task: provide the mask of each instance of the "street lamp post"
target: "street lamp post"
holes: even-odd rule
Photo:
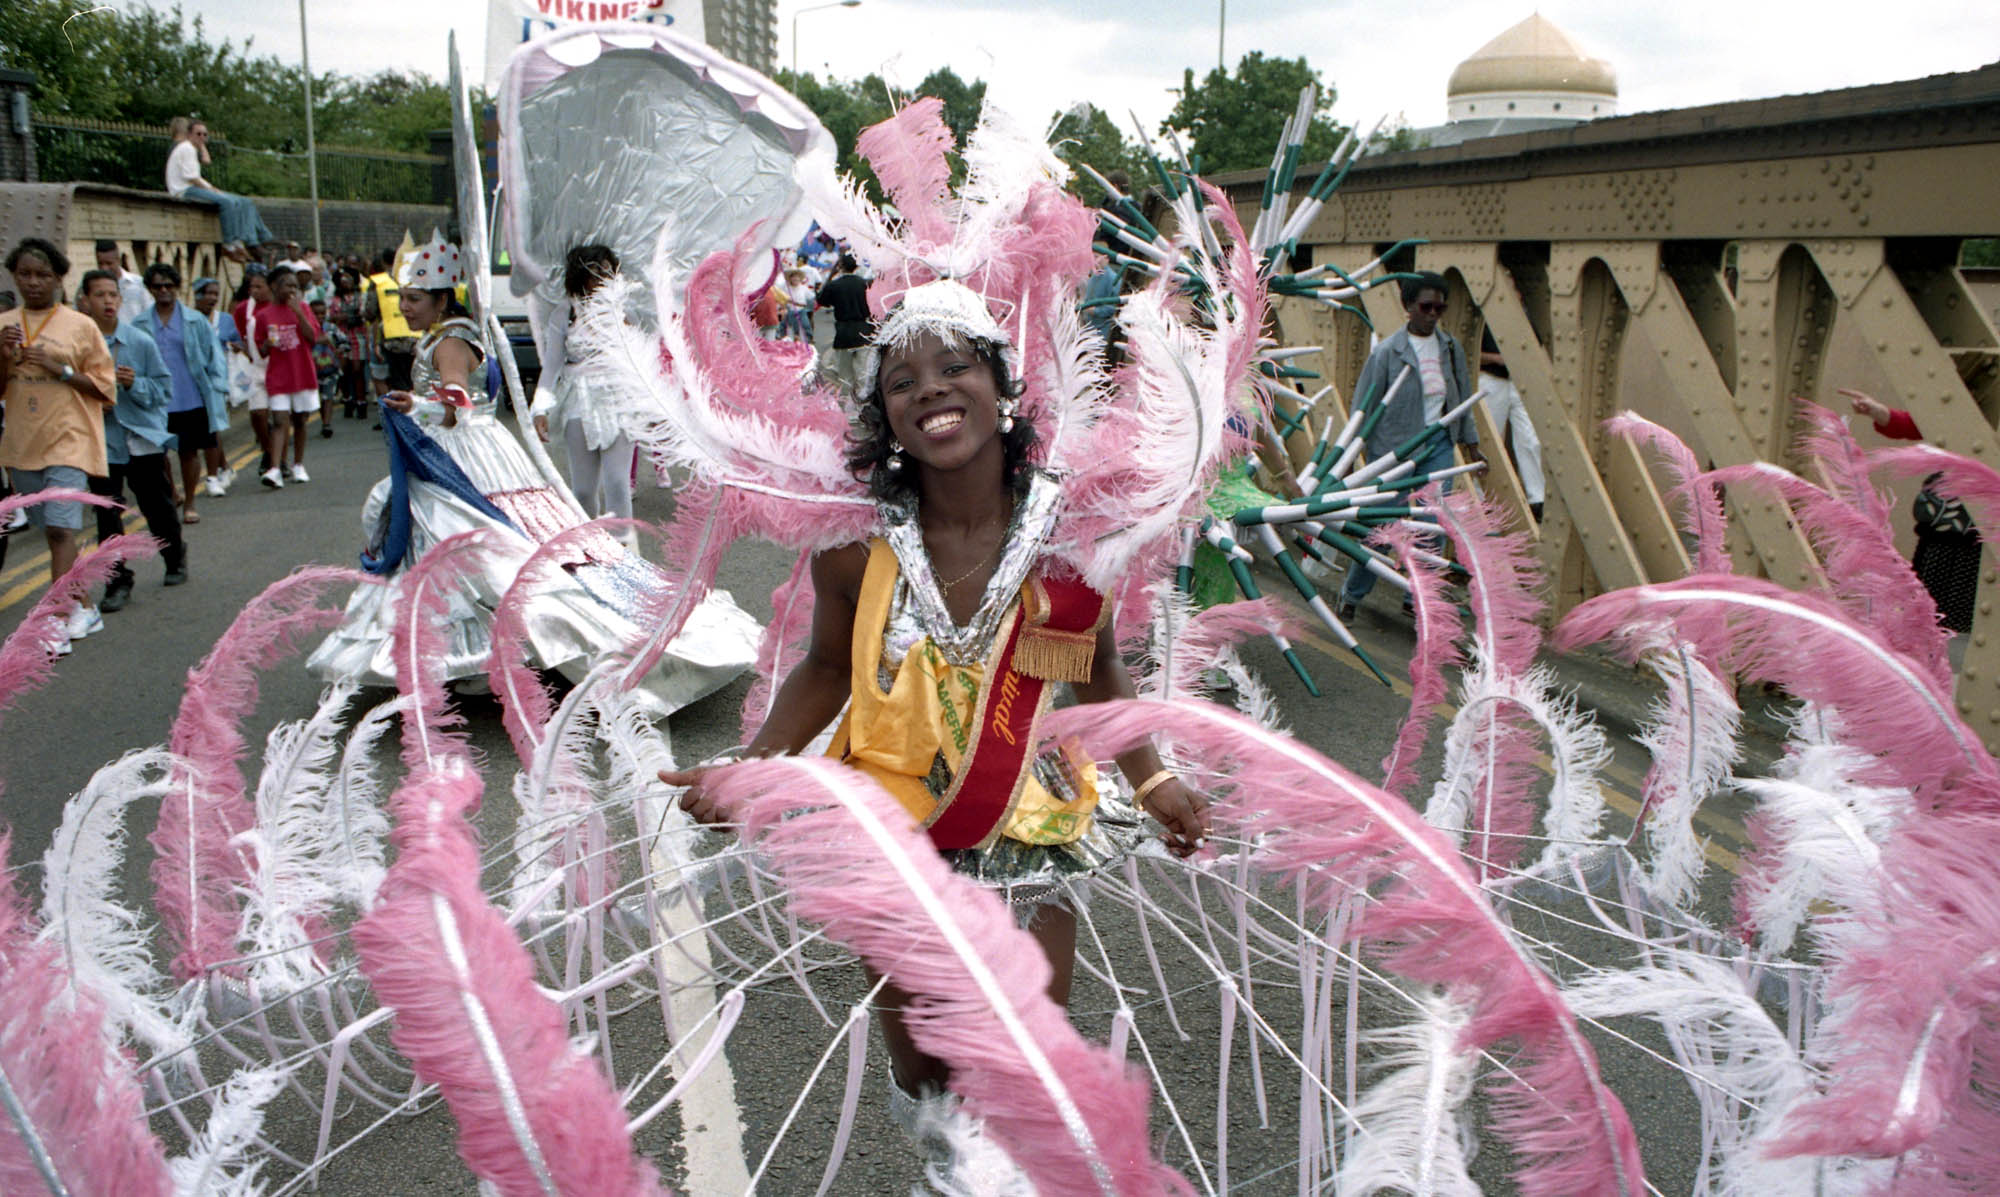
[[[810,12],[834,8],[853,8],[860,4],[862,0],[836,0],[836,2],[813,5],[795,11],[792,26],[793,40],[792,73],[796,79],[799,73],[799,17]]]
[[[309,187],[312,219],[314,250],[320,249],[322,241],[317,174],[316,148],[313,111],[313,97],[307,33],[306,0],[299,0],[299,10],[305,109],[306,138],[308,155]]]

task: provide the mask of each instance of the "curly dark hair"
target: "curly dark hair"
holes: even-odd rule
[[[857,478],[866,481],[875,499],[892,502],[913,502],[917,496],[914,470],[893,471],[887,468],[894,436],[889,426],[878,370],[873,390],[858,404],[858,412],[847,439],[847,465]],[[1029,483],[1029,454],[1039,439],[1031,422],[1017,413],[1010,431],[1000,434],[1008,484],[1018,494],[1024,494]],[[999,345],[991,340],[973,339],[970,344],[976,356],[992,371],[997,395],[1004,399],[1018,399],[1024,391],[1024,384],[1010,375]]]

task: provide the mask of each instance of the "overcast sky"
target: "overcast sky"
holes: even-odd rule
[[[1216,64],[1218,0],[864,0],[858,8],[811,11],[800,20],[800,67],[851,78],[879,71],[895,85],[910,88],[938,65],[990,82],[989,94],[1035,120],[1086,99],[1124,120],[1131,110],[1154,125],[1169,110],[1184,67],[1208,70]],[[1906,0],[1892,6],[1858,0],[1682,0],[1674,4],[1540,0],[1538,9],[1616,69],[1623,113],[1822,90],[1971,69],[2000,59],[2000,24],[1991,0]],[[1457,62],[1538,7],[1535,1],[1435,0],[1419,3],[1312,0],[1228,0],[1227,55],[1231,64],[1246,51],[1306,58],[1338,91],[1335,114],[1348,123],[1401,114],[1415,127],[1443,122],[1446,80]],[[446,33],[456,28],[469,78],[483,75],[486,0],[307,0],[315,69],[363,73],[394,66],[444,75]],[[271,0],[184,0],[184,12],[202,15],[211,35],[252,36],[257,49],[296,61],[299,51],[295,5]],[[792,14],[826,0],[779,0],[779,65],[790,63]]]

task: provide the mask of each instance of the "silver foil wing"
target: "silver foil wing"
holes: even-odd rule
[[[794,172],[806,168],[831,169],[834,141],[808,109],[768,79],[701,44],[642,23],[566,27],[527,43],[511,57],[499,95],[500,165],[504,191],[503,230],[511,262],[510,284],[516,294],[534,293],[551,304],[562,303],[561,266],[568,250],[580,244],[605,243],[619,255],[624,271],[671,304],[678,299],[677,285],[699,260],[754,230],[753,250],[794,245],[810,220]],[[669,278],[651,278],[656,255]],[[654,313],[637,310],[632,317],[650,325]]]

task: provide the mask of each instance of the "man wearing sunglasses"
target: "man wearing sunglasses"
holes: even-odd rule
[[[1405,446],[1474,392],[1464,349],[1450,333],[1437,327],[1448,300],[1448,283],[1442,275],[1426,272],[1401,281],[1401,293],[1408,319],[1405,327],[1384,338],[1372,351],[1359,376],[1354,393],[1356,403],[1379,401],[1387,405],[1367,438],[1365,460],[1372,460]],[[1455,449],[1463,447],[1468,460],[1481,460],[1476,428],[1469,408],[1422,445],[1415,459],[1418,474],[1444,469],[1454,465]],[[1375,584],[1373,572],[1350,565],[1336,614],[1346,621]]]

